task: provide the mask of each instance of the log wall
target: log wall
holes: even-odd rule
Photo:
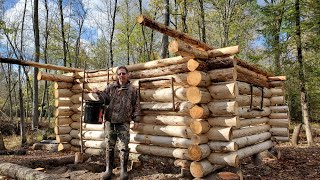
[[[130,134],[130,152],[134,153],[175,158],[189,164],[190,172],[194,177],[201,178],[214,171],[225,166],[231,166],[238,167],[242,159],[269,149],[274,146],[274,142],[288,140],[288,108],[285,104],[284,95],[283,78],[272,75],[229,55],[236,53],[235,47],[228,53],[228,48],[224,49],[222,55],[217,48],[214,52],[224,57],[213,56],[211,52],[195,49],[190,46],[175,48],[176,53],[183,55],[188,54],[188,58],[180,56],[127,66],[131,73],[131,81],[136,88],[140,85],[140,95],[142,114],[141,123],[134,129],[131,125]],[[91,154],[102,155],[105,149],[103,124],[80,124],[81,112],[82,90],[84,93],[83,100],[98,100],[97,94],[91,92],[95,86],[100,90],[104,90],[108,83],[115,80],[115,68],[87,73],[85,80],[83,72],[74,73],[73,76],[53,75],[38,76],[39,79],[55,81],[55,88],[56,124],[55,131],[60,150],[80,151],[80,135],[84,139],[83,143],[84,151]],[[174,46],[185,46],[185,44],[175,42]],[[79,130],[81,125],[83,130],[81,135]]]

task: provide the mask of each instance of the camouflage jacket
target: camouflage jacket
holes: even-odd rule
[[[109,104],[107,109],[105,119],[106,117],[106,121],[110,121],[112,123],[120,123],[129,122],[132,120],[136,122],[140,121],[140,114],[141,110],[140,105],[139,94],[137,88],[133,87],[129,81],[126,85],[121,86],[118,81],[107,86],[105,90],[99,93],[98,93],[100,100],[104,100],[107,104]]]

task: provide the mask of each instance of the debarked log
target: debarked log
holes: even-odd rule
[[[238,103],[235,101],[227,101],[225,102],[216,101],[208,103],[208,107],[210,111],[211,111],[213,116],[226,116],[237,115],[238,113]]]
[[[285,99],[284,96],[272,96],[270,99],[271,104],[272,106],[277,105],[283,105],[285,103]]]
[[[54,92],[54,97],[57,98],[69,98],[75,94],[69,89],[55,89]]]
[[[284,89],[282,88],[272,88],[270,89],[272,93],[272,96],[284,96]]]
[[[205,134],[208,138],[209,140],[216,141],[229,141],[231,140],[231,136],[232,130],[231,132],[231,127],[222,127],[216,126],[218,127],[211,127],[209,131]]]
[[[218,100],[228,99],[232,99],[236,97],[238,94],[238,88],[236,83],[232,82],[226,82],[228,83],[222,82],[224,83],[214,83],[208,87],[208,89],[213,99]]]
[[[83,100],[85,100],[98,101],[99,99],[98,95],[95,93],[84,93]],[[74,95],[70,97],[70,99],[74,104],[78,104],[81,103],[82,99],[82,93],[77,93],[79,94],[74,94]]]
[[[184,102],[176,102],[174,108],[175,106],[175,111],[173,111],[173,104],[171,103],[162,103],[146,102],[148,103],[142,102],[140,103],[141,109],[141,111],[142,109],[144,114],[149,114],[144,112],[146,111],[154,111],[155,114],[160,114],[161,111],[170,111],[177,115],[180,114],[185,114],[185,115],[189,114],[189,110],[193,105],[193,104],[187,101],[182,101]],[[148,113],[151,114],[153,113]]]
[[[212,151],[225,152],[233,152],[238,150],[239,148],[239,147],[236,143],[232,141],[228,142],[213,141],[209,141],[208,146],[209,144],[209,146]]]
[[[210,113],[210,111],[207,105],[205,104],[201,104],[197,105],[194,105],[190,110],[190,116],[194,119],[204,119],[208,117],[209,117]]]
[[[270,130],[270,125],[264,124],[266,125],[262,125],[251,127],[246,127],[239,129],[233,130],[232,133],[232,139],[243,137],[256,134],[268,131]]]
[[[68,106],[72,106],[73,104],[70,99],[71,95],[70,97],[67,97],[55,99],[55,105],[54,103],[55,107]]]
[[[240,107],[238,108],[239,110],[239,117],[244,118],[249,118],[264,117],[269,116],[271,112],[269,107],[263,107],[261,111],[259,110],[250,110],[250,108],[248,107]]]
[[[207,160],[204,160],[200,161],[193,161],[190,166],[190,171],[192,175],[193,176],[197,178],[205,177],[207,175],[215,171],[224,167],[224,165],[212,164]]]
[[[46,173],[39,171],[26,167],[11,163],[1,163],[0,166],[0,174],[3,175],[16,179],[26,180],[33,179],[40,179],[44,180],[55,179],[54,177]],[[66,180],[66,178],[59,178],[62,180]]]
[[[202,103],[206,103],[210,102],[212,98],[209,92],[206,88],[201,88],[193,86],[188,88],[186,94],[188,101],[192,102],[194,104]]]
[[[131,153],[134,153],[151,155],[163,157],[167,157],[176,158],[180,159],[191,160],[188,154],[188,149],[180,148],[174,148],[155,146],[145,145],[129,143],[129,148]]]
[[[104,129],[104,124],[97,124],[84,123],[82,124],[82,128],[83,130],[92,131],[103,131]],[[70,126],[72,129],[76,129],[76,130],[80,129],[80,122],[74,122],[70,124]]]
[[[288,128],[289,126],[289,119],[270,119],[268,123],[270,125],[273,127],[283,127]]]
[[[239,157],[239,159],[243,159],[251,156],[260,152],[262,152],[269,149],[275,145],[270,140],[268,141],[262,142],[254,145],[243,148],[238,150],[237,153]]]
[[[60,135],[56,135],[56,140],[58,143],[69,142],[72,138],[70,134],[58,134]]]
[[[54,131],[56,135],[61,134],[69,134],[72,129],[69,125],[65,125],[63,126],[56,126],[54,127]]]
[[[187,116],[177,116],[155,115],[143,115],[145,116],[141,116],[141,118],[140,122],[142,123],[149,124],[164,125],[168,125],[185,126],[189,126],[192,121],[193,121],[191,117]]]
[[[209,155],[208,159],[212,164],[229,165],[227,166],[239,167],[240,163],[239,157],[236,152],[224,153],[218,153],[214,152]]]
[[[232,139],[232,142],[234,142],[239,146],[237,147],[242,148],[250,145],[255,144],[262,141],[270,140],[271,136],[271,133],[269,132],[264,132],[262,133],[249,136],[242,137],[238,138]]]
[[[140,123],[135,127],[137,128],[130,130],[133,132],[138,134],[139,133],[152,135],[165,136],[173,136],[178,137],[191,138],[193,134],[189,127],[185,126],[171,126],[167,125],[167,126],[162,125],[158,125],[144,124]],[[133,125],[131,125],[131,128],[133,128]]]
[[[260,124],[264,124],[268,122],[269,122],[269,118],[267,117],[262,117],[260,118],[256,118],[244,119],[240,119],[240,127],[251,126],[259,125]]]
[[[55,125],[58,126],[65,125],[69,125],[74,121],[69,117],[59,117],[59,116],[55,118]]]
[[[66,116],[70,116],[74,114],[75,113],[74,111],[69,108],[71,107],[59,107],[55,110],[54,114],[56,117],[61,116],[61,117]]]
[[[288,119],[288,113],[271,113],[269,116],[270,119]]]
[[[254,86],[251,86],[251,84],[244,82],[239,82],[238,80],[237,84],[239,92],[239,94],[245,95],[243,94],[252,95],[250,94],[257,96],[262,96],[266,98],[270,98],[272,95],[272,93],[269,88],[265,88],[265,87],[263,88]],[[252,87],[252,91],[251,92],[251,87]]]
[[[289,137],[289,132],[288,128],[277,127],[273,127],[270,129],[270,134],[271,132],[272,136],[276,136]]]
[[[289,111],[289,110],[288,106],[271,106],[269,107],[272,112],[274,112],[285,113]]]
[[[200,71],[191,71],[193,72],[189,72],[187,77],[187,81],[191,86],[206,87],[210,85],[211,84],[211,80],[208,74],[204,72]]]
[[[105,135],[103,131],[89,131],[83,130],[82,133],[83,139],[90,140],[103,140],[105,137]],[[73,138],[79,139],[80,137],[80,131],[78,130],[71,130],[70,132],[70,136]]]
[[[63,82],[54,82],[54,89],[69,89],[73,87],[73,83],[69,82],[71,83]]]
[[[37,79],[40,80],[50,81],[59,82],[64,82],[71,83],[75,80],[74,79],[72,76],[68,76],[57,74],[51,74],[43,72],[39,72],[37,75]]]
[[[200,145],[191,145],[188,149],[188,154],[191,160],[198,161],[203,159],[209,156],[211,152],[210,147],[206,144],[202,144]]]
[[[290,139],[289,136],[285,137],[278,136],[274,136],[271,138],[273,141],[280,142],[289,142]]]
[[[174,94],[175,101],[186,101],[187,99],[186,93],[187,89],[183,87],[176,86],[175,88],[174,86],[174,91],[172,92],[172,89],[170,88],[149,89],[144,90],[140,90],[140,95],[141,101],[146,102],[154,102],[152,101],[161,102],[171,102],[172,100],[172,94],[173,92]]]
[[[219,117],[209,118],[207,119],[208,123],[212,126],[216,126],[231,127],[240,127],[240,121],[238,116],[234,116],[228,117],[228,116],[226,117]]]

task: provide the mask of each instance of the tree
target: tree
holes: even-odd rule
[[[35,62],[39,62],[40,56],[40,45],[39,28],[38,9],[38,0],[34,0],[34,7],[33,26],[35,41]],[[37,81],[38,68],[34,68],[34,83],[33,100],[33,104],[32,129],[36,129],[38,126],[39,117],[38,102],[38,79]]]
[[[307,101],[306,94],[305,82],[304,67],[302,51],[301,35],[300,18],[300,2],[299,0],[295,0],[295,15],[296,31],[295,29],[296,35],[297,57],[299,64],[299,74],[300,86],[301,100],[301,104],[303,120],[306,132],[307,139],[308,143],[308,145],[313,145],[313,140],[311,131],[309,123],[309,114]]]
[[[167,35],[163,34],[162,39],[161,54],[161,58],[167,58],[168,56],[168,50],[169,40]],[[169,26],[170,20],[170,4],[169,0],[164,0],[165,4],[164,22],[164,25]]]
[[[60,15],[60,19],[61,35],[62,39],[63,51],[63,65],[66,66],[67,64],[67,47],[65,37],[64,21],[63,8],[63,4],[62,0],[58,0],[59,8]]]

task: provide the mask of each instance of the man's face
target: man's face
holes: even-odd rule
[[[117,72],[117,76],[119,80],[120,83],[126,83],[128,80],[129,75],[128,74],[125,69],[119,69]]]

